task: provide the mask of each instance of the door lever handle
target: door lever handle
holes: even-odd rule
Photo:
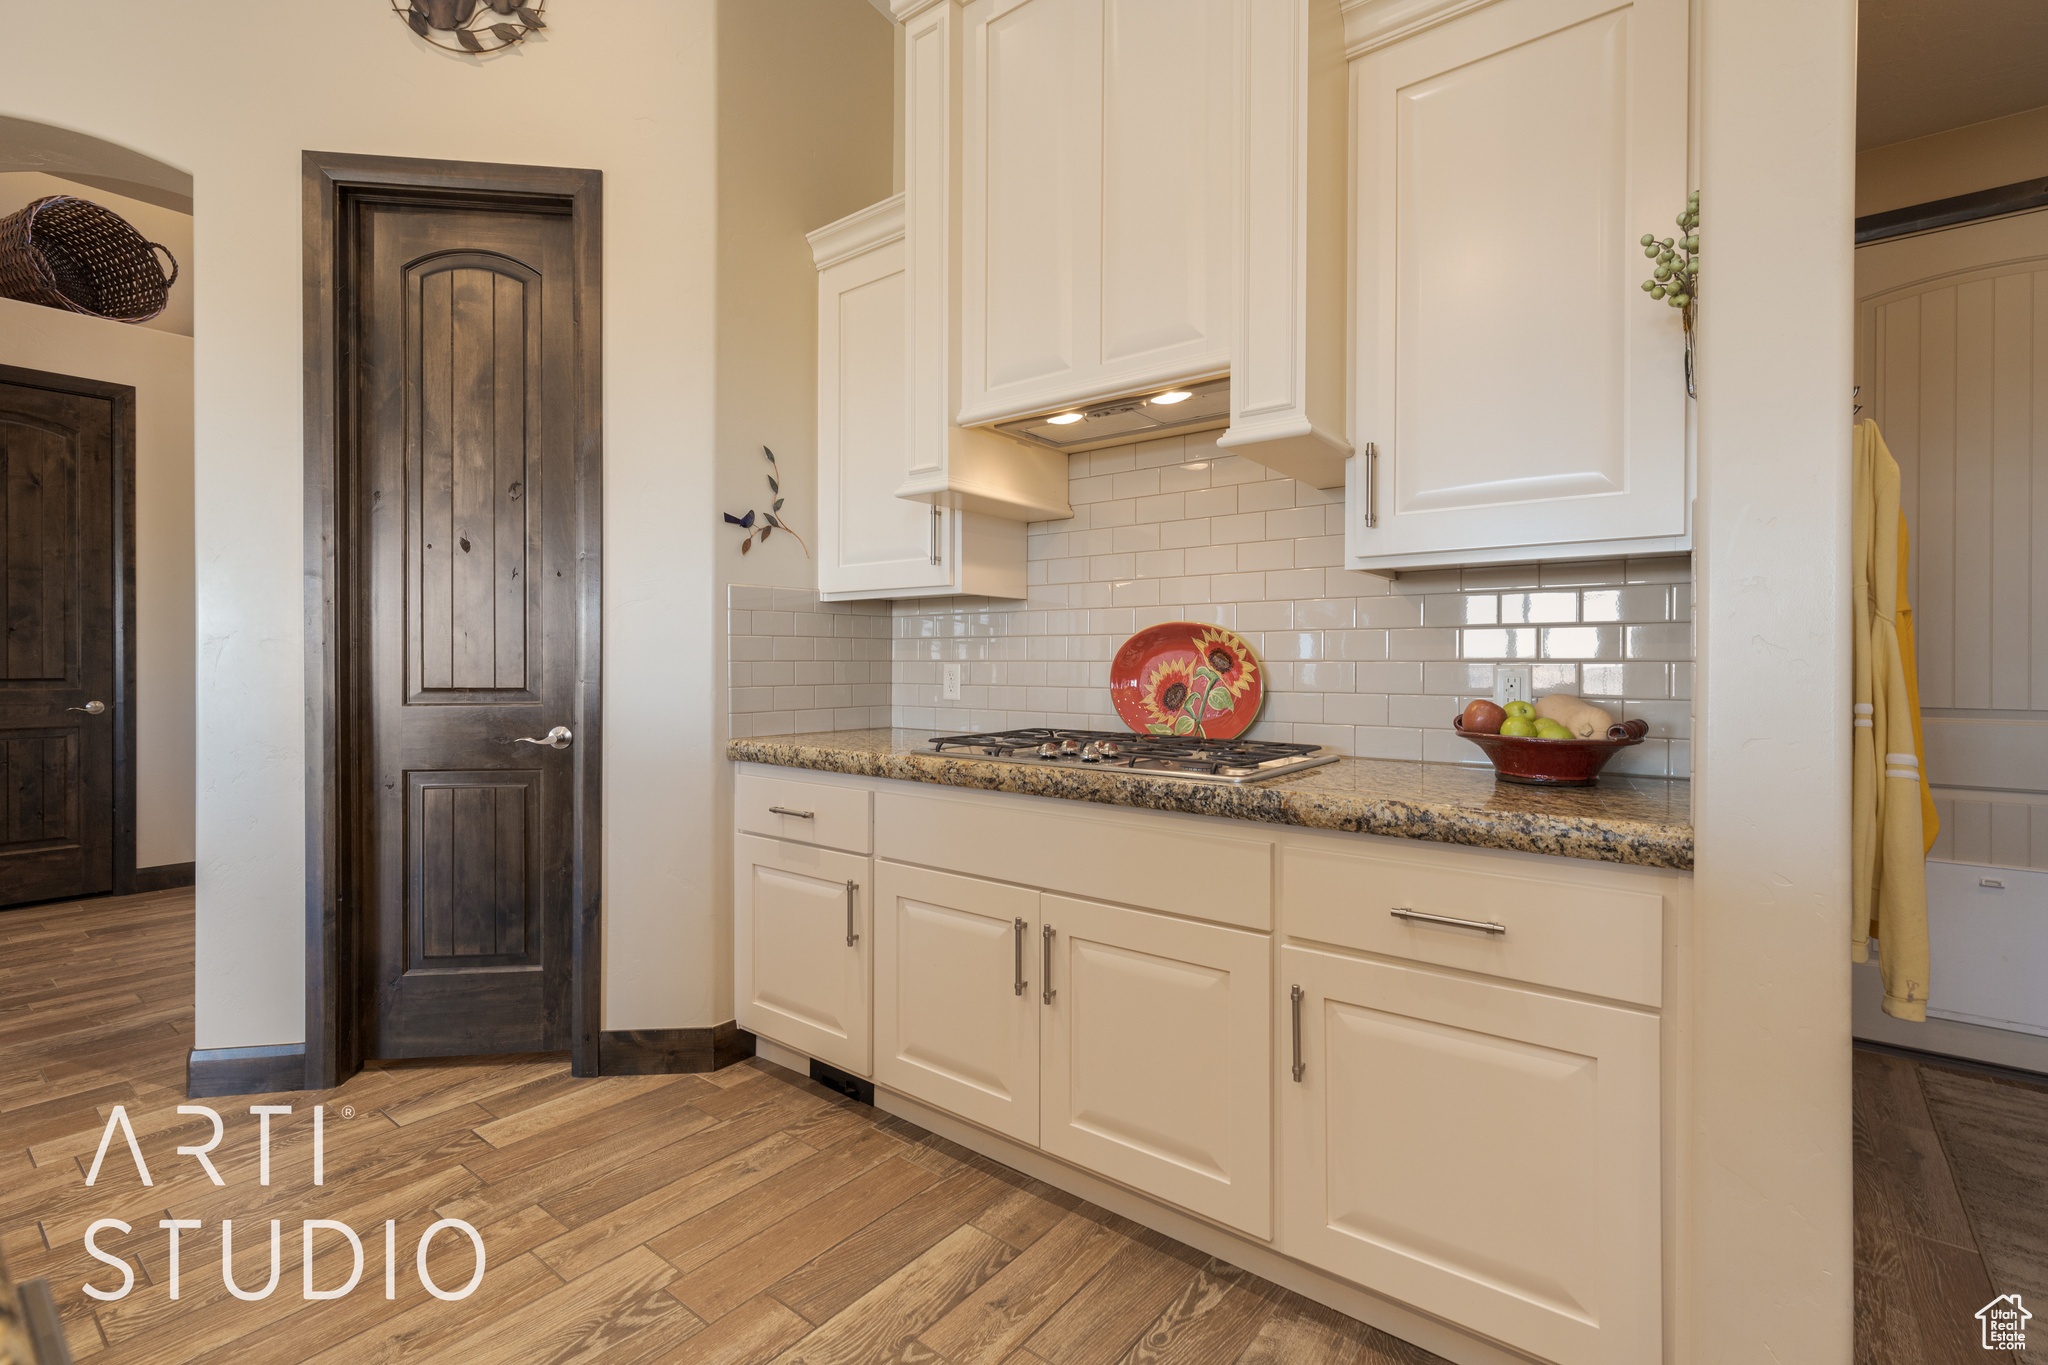
[[[526,743],[558,750],[568,747],[574,738],[569,727],[558,725],[549,730],[545,736],[538,738],[522,737],[514,739],[513,743]]]
[[[75,706],[66,708],[67,711],[84,713],[97,716],[103,713],[106,709],[105,704],[98,700],[93,700],[81,707]]]

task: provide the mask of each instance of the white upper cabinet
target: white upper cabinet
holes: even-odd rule
[[[819,589],[828,600],[910,597],[962,593],[1020,598],[1026,589],[1023,523],[946,503],[907,500],[898,494],[911,468],[906,418],[906,304],[902,201],[900,195],[808,234],[819,275],[818,387]]]
[[[895,12],[904,29],[904,158],[907,409],[906,471],[897,496],[1018,522],[1071,517],[1067,491],[1067,459],[1062,452],[1032,447],[985,429],[961,425],[964,357],[971,348],[960,317],[963,244],[963,40],[970,27],[956,0],[896,0]]]
[[[963,7],[960,422],[973,424],[1228,370],[1231,344],[1233,0],[974,0]]]
[[[1332,0],[1238,0],[1236,95],[1240,133],[1234,160],[1237,237],[1234,297],[1238,301],[1231,392],[1231,423],[1217,444],[1318,488],[1342,487],[1351,446],[1346,438],[1346,77],[1339,13]]]
[[[1372,570],[1690,548],[1686,403],[1679,313],[1639,291],[1648,266],[1637,243],[1642,232],[1672,235],[1687,192],[1688,7],[1685,0],[1352,0],[1344,6],[1352,89],[1355,461],[1347,486],[1349,567]]]

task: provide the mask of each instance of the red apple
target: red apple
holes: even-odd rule
[[[1506,719],[1506,712],[1501,706],[1488,699],[1474,699],[1465,707],[1460,719],[1461,728],[1470,733],[1498,734]]]

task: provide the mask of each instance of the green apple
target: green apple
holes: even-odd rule
[[[1534,722],[1534,736],[1540,739],[1573,739],[1574,735],[1570,729],[1557,721],[1547,718],[1542,718]]]
[[[1512,716],[1502,724],[1499,733],[1504,736],[1527,737],[1535,737],[1538,733],[1536,723],[1525,717]],[[1515,703],[1511,705],[1525,705],[1522,703]]]
[[[1533,720],[1535,716],[1535,708],[1531,703],[1524,701],[1515,701],[1507,704],[1504,709],[1509,719],[1514,720]]]

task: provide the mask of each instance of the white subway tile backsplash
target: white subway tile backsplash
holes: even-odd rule
[[[967,730],[1036,725],[1117,726],[1107,690],[1111,655],[1136,629],[1176,619],[1218,624],[1244,633],[1264,663],[1266,704],[1252,736],[1319,743],[1359,756],[1479,764],[1484,758],[1448,727],[1467,698],[1492,695],[1495,662],[1530,662],[1535,692],[1571,691],[1652,726],[1649,738],[1610,765],[1617,772],[1689,775],[1692,612],[1689,558],[1682,556],[1428,570],[1389,578],[1343,570],[1341,491],[1311,489],[1217,448],[1212,435],[1174,437],[1070,457],[1071,519],[1028,527],[1028,600],[949,599],[822,604],[813,593],[735,586],[728,596],[733,734],[761,734],[878,725]],[[962,699],[941,699],[938,660],[967,664]]]

